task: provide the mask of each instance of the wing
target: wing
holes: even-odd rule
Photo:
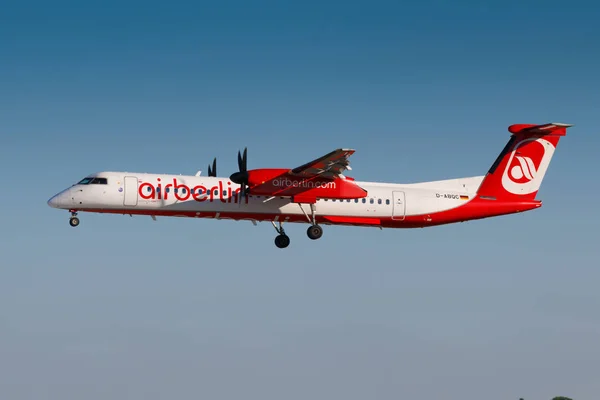
[[[351,170],[349,163],[349,157],[356,151],[352,149],[337,149],[317,159],[291,170],[290,175],[306,178],[313,177],[320,177],[332,179],[335,178],[340,177],[345,170]]]

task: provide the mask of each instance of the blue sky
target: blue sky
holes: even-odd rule
[[[597,4],[576,1],[428,2],[237,2],[213,2],[12,2],[0,12],[0,155],[4,191],[0,230],[0,392],[10,399],[151,399],[184,397],[272,399],[345,398],[549,399],[557,394],[590,399],[599,392],[600,348],[598,217],[597,115],[600,104]],[[105,170],[193,174],[217,157],[220,176],[235,172],[237,149],[249,147],[249,167],[294,167],[339,147],[355,147],[352,176],[358,180],[412,182],[484,174],[508,139],[508,124],[553,122],[575,123],[561,142],[540,191],[543,208],[525,214],[428,229],[409,230],[327,227],[321,241],[309,241],[303,225],[287,227],[293,243],[285,252],[275,249],[271,225],[244,223],[84,214],[77,230],[68,226],[68,214],[47,207],[49,197],[91,172]]]

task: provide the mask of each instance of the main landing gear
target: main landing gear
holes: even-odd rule
[[[80,221],[78,217],[77,216],[77,212],[73,211],[72,210],[71,215],[69,222],[70,226],[75,227],[76,227],[79,225]]]
[[[323,234],[323,230],[321,226],[317,225],[311,225],[307,230],[307,235],[310,239],[315,240],[320,238]]]
[[[315,204],[310,204],[311,210],[311,216],[309,216],[303,208],[301,204],[299,204],[300,208],[306,216],[310,224],[311,224],[307,230],[307,235],[311,240],[316,240],[322,237],[323,233],[323,228],[317,224],[316,219],[316,213]],[[290,243],[290,239],[285,232],[283,228],[283,222],[279,221],[278,225],[272,220],[272,224],[278,234],[275,239],[275,245],[279,248],[284,248],[288,247]]]
[[[274,221],[272,223],[275,229],[278,234],[275,239],[275,245],[279,248],[284,248],[288,247],[290,243],[290,239],[285,232],[283,228],[283,223],[279,221],[279,226],[278,228]]]
[[[317,224],[316,219],[316,206],[313,202],[310,206],[311,212],[311,216],[308,216],[301,204],[298,204],[303,212],[311,225],[307,230],[307,235],[310,239],[315,240],[321,238],[323,234],[323,228]]]

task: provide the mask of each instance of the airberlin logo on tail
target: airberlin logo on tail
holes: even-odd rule
[[[518,182],[522,180],[526,182],[530,181],[534,179],[537,173],[537,171],[532,159],[530,157],[522,156],[515,156],[514,158],[518,161],[518,165],[515,165],[510,168],[510,174],[513,181]]]
[[[519,195],[524,195],[536,192],[539,188],[554,152],[555,148],[553,144],[542,138],[523,139],[516,145],[510,155],[502,177],[502,184],[505,190],[511,193]]]

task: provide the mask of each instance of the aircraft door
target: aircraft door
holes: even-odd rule
[[[401,191],[393,191],[393,199],[392,220],[404,220],[406,207],[405,202],[405,193]]]
[[[138,200],[138,181],[137,177],[131,176],[126,176],[124,179],[124,206],[137,206]]]

